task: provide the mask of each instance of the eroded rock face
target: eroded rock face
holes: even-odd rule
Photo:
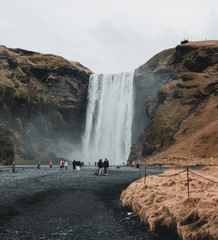
[[[5,123],[9,128],[16,147],[15,156],[16,160],[42,160],[46,158],[53,152],[57,151],[57,145],[58,141],[63,140],[67,142],[78,142],[84,127],[85,121],[85,114],[89,77],[92,72],[77,62],[70,62],[63,58],[58,56],[41,54],[20,49],[9,49],[0,45],[0,123]]]
[[[165,50],[152,58],[145,64],[136,70],[135,79],[136,93],[136,116],[135,124],[138,128],[136,132],[140,130],[144,123],[144,131],[142,131],[136,143],[132,147],[129,159],[128,161],[138,160],[152,163],[172,159],[172,163],[181,159],[213,158],[218,157],[217,153],[218,143],[218,132],[217,113],[218,91],[217,93],[218,81],[218,41],[206,41],[204,42],[191,42],[178,46],[174,49]]]
[[[6,125],[2,124],[0,124],[0,165],[5,165],[12,164],[12,163],[14,159],[14,146],[12,138],[10,134],[9,130]]]

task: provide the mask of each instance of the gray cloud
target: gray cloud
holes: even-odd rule
[[[156,0],[152,1],[142,0],[137,0],[133,1],[129,0],[91,0],[93,1],[85,0],[39,0],[35,1],[23,0],[2,0],[0,3],[0,43],[8,47],[17,47],[44,53],[51,53],[60,55],[70,60],[75,60],[80,62],[92,70],[97,73],[109,73],[127,71],[133,70],[144,63],[151,57],[157,53],[167,48],[175,47],[184,37],[194,41],[208,39],[217,39],[218,33],[217,25],[218,21],[218,4],[217,0]]]

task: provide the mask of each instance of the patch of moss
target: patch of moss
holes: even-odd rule
[[[182,98],[184,95],[184,91],[180,89],[177,89],[174,91],[173,98]]]
[[[194,79],[198,78],[198,73],[190,72],[185,72],[187,73],[182,73],[180,77],[181,77],[181,78],[184,82],[189,81],[196,80]]]

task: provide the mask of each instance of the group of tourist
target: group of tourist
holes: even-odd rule
[[[108,175],[109,162],[107,158],[106,157],[104,161],[101,160],[103,159],[99,159],[98,164],[98,171],[97,175],[101,175],[102,170],[104,167],[104,174],[107,175]],[[73,170],[79,170],[84,166],[84,162],[73,160],[72,164],[73,168]],[[64,166],[67,171],[68,163],[65,159],[63,163],[62,159],[60,162],[60,165],[61,171]],[[51,163],[50,166],[51,168]],[[90,163],[89,164],[90,166]],[[96,163],[95,164],[96,166]]]
[[[107,175],[108,175],[108,172],[109,162],[107,158],[105,158],[104,163],[101,158],[98,162],[98,172],[97,175],[101,175],[102,170],[104,167],[104,174]],[[73,166],[73,170],[79,170],[84,166],[84,162],[73,160],[72,165]],[[68,161],[66,160],[61,160],[59,165],[61,170],[64,168],[67,170],[68,170]],[[15,160],[12,164],[12,172],[15,173]],[[38,162],[37,165],[37,169],[40,169],[40,162]],[[51,169],[52,167],[52,161],[49,161],[49,165]],[[97,163],[95,163],[95,167],[97,164]],[[90,167],[90,163],[89,161],[89,165]]]
[[[101,175],[102,168],[104,167],[104,174],[107,175],[108,175],[108,174],[109,160],[108,162],[107,158],[105,158],[104,163],[101,158],[98,162],[98,175]]]
[[[64,167],[67,171],[68,169],[68,163],[65,159],[64,162],[62,159],[60,162],[60,169],[62,170]],[[51,168],[51,165],[50,166]]]
[[[84,162],[82,162],[78,160],[78,161],[74,160],[72,163],[73,167],[73,170],[77,169],[75,170],[80,170],[82,166],[83,167],[84,166]]]

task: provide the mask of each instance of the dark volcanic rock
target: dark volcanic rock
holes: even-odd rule
[[[0,124],[0,164],[6,165],[8,164],[12,164],[12,163],[14,159],[14,146],[12,138],[8,129],[6,125],[2,124]]]
[[[92,72],[77,62],[71,62],[61,57],[53,55],[46,55],[20,49],[9,49],[0,45],[0,123],[6,124],[9,128],[16,146],[15,157],[18,161],[36,159],[42,161],[57,147],[57,142],[61,140],[72,142],[78,142],[84,127],[87,96],[87,92],[89,77]]]

